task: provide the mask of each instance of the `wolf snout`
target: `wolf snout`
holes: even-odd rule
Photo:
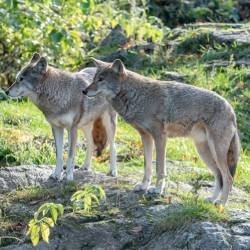
[[[6,90],[5,93],[7,95],[9,95],[9,90]]]
[[[87,95],[88,92],[87,89],[86,89],[81,92],[85,95]]]

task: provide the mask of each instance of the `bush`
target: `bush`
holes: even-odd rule
[[[30,0],[24,1],[10,0],[0,1],[0,17],[1,21],[0,26],[1,31],[0,36],[0,73],[1,82],[6,85],[12,82],[17,71],[25,63],[30,59],[32,53],[36,51],[41,52],[46,55],[51,63],[61,67],[74,70],[85,65],[88,56],[93,54],[102,39],[106,36],[108,32],[118,24],[122,26],[130,40],[140,41],[150,39],[156,42],[160,42],[163,37],[163,31],[161,23],[158,18],[146,16],[145,8],[132,5],[129,5],[129,10],[125,11],[123,5],[119,5],[115,0],[102,1],[92,0],[77,1],[71,0],[66,1],[44,0],[34,1]]]

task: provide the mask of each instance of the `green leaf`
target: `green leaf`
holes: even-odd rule
[[[61,217],[64,213],[64,208],[62,204],[57,204],[57,209],[59,213],[59,214]]]
[[[57,31],[54,29],[50,32],[49,36],[51,40],[55,43],[59,43],[62,39],[63,37],[63,33],[59,31]]]
[[[35,246],[39,243],[40,237],[40,233],[39,235],[40,231],[40,227],[37,225],[33,225],[30,229],[31,231],[30,236],[33,246]]]
[[[43,218],[43,221],[49,225],[50,227],[54,227],[54,221],[50,218],[47,217]]]
[[[48,224],[43,223],[40,225],[41,229],[42,238],[45,242],[49,243],[50,228],[49,228]]]
[[[51,209],[50,210],[53,221],[56,223],[58,217],[58,213],[56,208],[55,207],[51,207]]]

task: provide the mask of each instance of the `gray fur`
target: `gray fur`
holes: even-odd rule
[[[226,100],[214,92],[204,89],[178,82],[170,81],[160,81],[145,77],[131,71],[127,70],[120,60],[116,60],[111,64],[95,60],[98,70],[95,76],[93,84],[85,90],[89,96],[94,96],[98,94],[104,95],[113,107],[125,120],[133,125],[140,132],[144,146],[144,151],[149,153],[152,147],[145,145],[144,140],[150,146],[153,139],[156,147],[156,158],[157,188],[152,190],[162,194],[164,187],[164,178],[166,173],[164,160],[166,140],[167,137],[191,137],[194,141],[199,154],[214,174],[216,181],[215,190],[212,200],[216,203],[220,203],[225,204],[228,198],[228,193],[232,186],[232,171],[229,166],[229,155],[231,150],[234,171],[235,170],[239,155],[239,143],[230,143],[234,137],[238,138],[237,132],[236,117],[232,108]],[[137,190],[143,189],[151,191],[149,187],[151,180],[151,167],[149,163],[152,157],[150,153],[149,156],[145,155],[145,174],[142,183],[136,186]],[[221,198],[217,197],[221,194]]]
[[[53,177],[60,179],[61,177],[63,161],[62,156],[63,133],[64,129],[68,129],[69,139],[69,154],[66,171],[68,180],[73,180],[73,174],[75,147],[77,138],[77,129],[83,129],[88,143],[87,154],[84,165],[85,169],[90,170],[90,163],[92,152],[94,149],[92,134],[92,130],[96,119],[101,118],[106,131],[109,142],[113,150],[110,169],[112,176],[117,174],[115,159],[116,159],[115,153],[114,140],[116,121],[116,115],[104,97],[100,96],[90,99],[83,95],[82,91],[92,82],[97,68],[86,68],[79,72],[73,73],[61,70],[48,65],[46,58],[42,57],[36,52],[30,61],[17,75],[16,80],[7,92],[12,97],[28,96],[38,107],[41,110],[52,127],[53,134],[56,142],[57,162]]]

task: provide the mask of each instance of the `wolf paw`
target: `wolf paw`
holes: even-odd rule
[[[134,191],[137,192],[142,191],[146,191],[147,190],[149,185],[146,183],[137,183],[134,188]]]
[[[107,174],[108,176],[117,177],[117,171],[115,170],[110,170]]]

